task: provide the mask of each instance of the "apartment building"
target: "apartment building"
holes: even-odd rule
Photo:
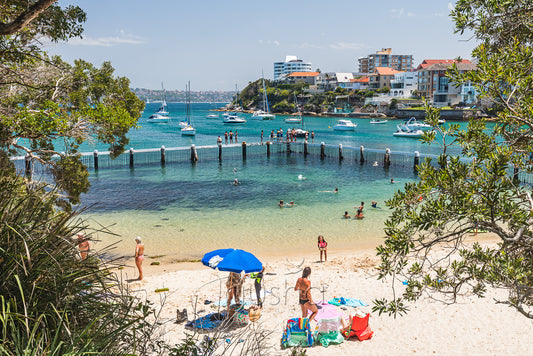
[[[395,80],[395,75],[400,72],[400,71],[387,67],[376,67],[373,73],[368,75],[369,78],[368,87],[369,90],[377,90],[381,89],[385,87],[391,87],[391,81]]]
[[[411,97],[413,92],[418,89],[418,72],[414,71],[410,72],[403,72],[395,73],[394,79],[390,81],[390,91],[389,95],[396,97]]]
[[[316,77],[321,73],[318,72],[294,72],[284,77],[280,81],[287,84],[294,84],[302,82],[310,85],[314,85]]]
[[[448,70],[452,67],[455,62],[457,68],[461,73],[476,69],[476,65],[468,61],[459,62],[452,60],[445,60],[447,61],[433,64],[428,63],[423,67],[419,66],[418,75],[418,91],[421,96],[429,100],[434,106],[449,106],[457,104],[460,102],[466,102],[462,99],[466,99],[470,102],[474,102],[476,93],[472,92],[472,85],[456,85],[452,83],[446,75]]]
[[[297,58],[297,56],[287,55],[284,62],[274,62],[274,80],[276,81],[280,80],[294,72],[311,72],[311,62],[306,62],[302,60]]]
[[[413,55],[402,55],[392,54],[392,48],[384,48],[380,51],[378,51],[374,54],[371,54],[365,57],[358,58],[359,68],[359,72],[371,73],[378,67],[386,67],[394,69],[398,71],[413,71]]]

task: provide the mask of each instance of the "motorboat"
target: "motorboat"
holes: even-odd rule
[[[261,110],[257,110],[253,112],[251,119],[254,120],[273,120],[275,117],[275,115],[271,114],[268,112]]]
[[[170,117],[168,116],[162,115],[158,112],[152,114],[147,120],[148,123],[167,123],[170,121]]]
[[[408,128],[406,125],[400,125],[402,124],[398,125],[397,126],[397,132],[393,133],[393,136],[401,137],[420,138],[421,138],[424,133],[424,131],[420,129],[413,130]]]
[[[284,121],[286,123],[298,123],[298,124],[302,122],[302,120],[301,116],[297,116],[299,117],[295,117],[285,118]]]
[[[309,135],[309,131],[308,131],[304,129],[298,128],[294,128],[294,137],[305,137]]]
[[[162,106],[157,109],[155,113],[150,116],[147,120],[148,123],[166,123],[170,121],[169,113],[167,110],[167,104],[165,98],[165,92],[164,87],[162,82],[163,97]]]
[[[372,119],[370,122],[370,124],[384,124],[388,122],[388,120],[382,119]]]
[[[223,117],[223,123],[226,124],[242,124],[246,123],[246,120],[237,116],[236,114],[229,114]]]
[[[219,119],[219,115],[217,114],[209,114],[205,116],[207,117],[205,118],[210,119]]]
[[[406,122],[404,124],[408,129],[413,130],[427,130],[432,129],[432,126],[426,123],[418,122],[415,117],[411,117],[410,119],[406,120]]]
[[[181,132],[182,135],[189,136],[195,136],[196,132],[195,128],[192,126],[191,113],[191,104],[190,85],[190,81],[189,81],[186,87],[186,120],[180,122]],[[181,125],[184,121],[187,125],[183,127]]]
[[[357,126],[357,124],[355,124],[350,120],[338,120],[337,124],[333,127],[334,130],[345,131],[354,131]]]

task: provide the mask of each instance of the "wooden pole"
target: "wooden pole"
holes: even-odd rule
[[[267,157],[270,157],[271,153],[271,142],[269,141],[267,141]]]
[[[306,139],[304,142],[304,156],[307,156],[308,154],[308,142]]]
[[[166,149],[164,145],[162,145],[161,148],[161,166],[165,166],[166,162]]]
[[[247,145],[245,141],[243,141],[242,144],[242,156],[243,160],[246,160],[247,152]]]
[[[28,154],[26,154],[25,159],[25,175],[27,179],[31,180],[32,178],[32,163],[31,156]]]
[[[362,144],[360,147],[360,163],[364,163],[365,160],[364,155],[364,147]]]
[[[419,164],[419,157],[420,155],[418,151],[415,151],[414,154],[414,170],[417,171],[417,168]]]
[[[389,167],[391,163],[390,160],[390,152],[391,152],[389,148],[387,148],[385,152],[384,161],[384,167],[387,168]]]
[[[222,160],[222,142],[218,142],[218,157],[219,161]]]
[[[98,151],[95,149],[93,153],[94,165],[94,170],[98,170],[99,168],[99,164]]]
[[[342,161],[344,159],[343,154],[342,144],[339,144],[339,161]]]
[[[323,141],[321,144],[320,154],[320,158],[323,159],[325,158],[325,144]]]
[[[129,164],[130,168],[134,168],[134,150],[135,149],[131,148],[129,150],[130,157],[129,155]]]
[[[191,146],[191,158],[190,158],[193,163],[198,161],[198,157],[195,145],[193,143]]]

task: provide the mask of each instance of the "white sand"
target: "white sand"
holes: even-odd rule
[[[496,304],[493,298],[498,297],[504,298],[506,294],[502,291],[489,291],[486,298],[480,299],[472,295],[462,296],[457,304],[449,305],[424,297],[410,306],[410,311],[406,316],[395,318],[371,313],[370,326],[374,332],[373,338],[362,342],[350,340],[338,345],[332,345],[327,348],[317,346],[307,349],[307,355],[403,355],[407,354],[442,355],[533,355],[533,321],[524,317],[513,309],[501,304]],[[290,350],[281,350],[280,341],[286,320],[300,315],[297,292],[293,291],[295,281],[302,273],[288,274],[299,270],[296,266],[305,261],[303,265],[312,267],[311,280],[313,287],[327,286],[324,299],[341,296],[361,299],[371,305],[359,309],[370,313],[373,299],[392,297],[391,283],[378,281],[375,266],[378,261],[373,251],[360,251],[342,255],[331,250],[328,263],[316,263],[316,254],[305,258],[292,257],[290,261],[280,258],[264,261],[268,272],[276,275],[265,275],[264,286],[280,298],[267,295],[259,322],[264,329],[273,330],[268,340],[273,347],[267,354],[289,354]],[[214,300],[218,298],[220,286],[224,289],[224,283],[227,273],[212,270],[198,263],[181,263],[171,265],[147,266],[143,282],[130,282],[129,286],[158,304],[162,298],[166,298],[160,317],[164,323],[164,338],[172,343],[180,342],[184,334],[184,324],[175,324],[176,308],[188,308],[190,321],[194,309],[191,303],[191,297],[198,295],[200,316],[217,310],[210,305],[202,304],[205,299]],[[134,278],[137,272],[131,267],[124,269],[125,278]],[[313,290],[312,294],[315,301],[323,300],[320,292]],[[223,335],[235,343],[241,336]],[[252,281],[248,278],[244,288],[253,290]],[[155,288],[169,288],[169,292],[155,293]],[[204,284],[222,278],[222,284],[215,282],[202,287]],[[339,309],[343,313],[354,312],[349,306],[347,311]],[[403,286],[396,285],[397,291],[401,291]],[[144,264],[149,265],[151,260],[147,259]]]

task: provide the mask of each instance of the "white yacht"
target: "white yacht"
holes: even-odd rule
[[[186,90],[186,126],[182,127],[181,124],[184,121],[180,122],[181,132],[181,134],[187,136],[195,136],[196,132],[195,128],[192,126],[191,117],[190,88],[190,82],[189,80]]]
[[[413,130],[428,130],[432,128],[432,126],[428,124],[420,122],[417,121],[415,117],[411,117],[410,119],[406,120],[406,122],[404,124],[408,129]]]
[[[370,122],[370,124],[384,124],[388,122],[388,120],[382,119],[372,119]]]
[[[266,91],[266,88],[264,80],[264,75],[262,76],[263,94],[263,109],[254,111],[254,112],[251,118],[253,120],[273,120],[275,117],[275,115],[270,113],[269,108],[268,99]]]
[[[341,119],[342,120],[338,120],[337,124],[333,127],[334,130],[345,131],[354,131],[357,126],[357,124],[354,124],[351,120],[347,120]]]
[[[226,124],[242,124],[246,123],[246,120],[237,116],[236,114],[228,114],[223,117],[223,123]]]
[[[397,132],[393,133],[393,136],[401,137],[420,138],[421,138],[424,132],[423,130],[419,129],[411,129],[405,125],[399,124],[401,125],[397,125]]]
[[[165,98],[165,91],[162,82],[163,98],[162,104],[155,113],[150,116],[147,120],[148,123],[166,123],[170,121],[169,113],[167,110],[167,104]]]

